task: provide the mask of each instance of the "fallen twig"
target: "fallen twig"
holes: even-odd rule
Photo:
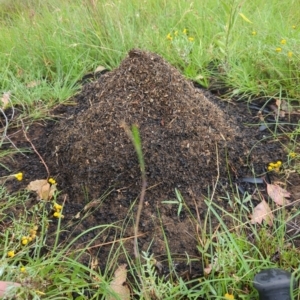
[[[28,137],[26,133],[26,131],[23,121],[21,121],[22,125],[23,132],[26,139],[30,144],[35,153],[36,153],[43,164],[46,170],[47,174],[47,180],[49,179],[50,175],[49,169],[47,165],[44,160],[35,147],[31,141]]]

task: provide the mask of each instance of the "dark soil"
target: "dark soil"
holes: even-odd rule
[[[206,211],[204,199],[215,190],[214,201],[226,208],[228,203],[219,197],[225,196],[225,192],[236,192],[236,185],[243,191],[252,191],[254,187],[248,183],[242,183],[242,178],[249,176],[263,176],[267,163],[278,160],[286,160],[286,154],[281,147],[281,141],[273,141],[270,133],[267,129],[260,131],[258,125],[249,126],[260,122],[256,111],[249,109],[245,103],[223,102],[209,93],[196,87],[181,75],[179,71],[155,54],[133,49],[118,68],[101,76],[98,80],[84,85],[80,93],[74,97],[75,106],[61,106],[54,111],[57,122],[48,122],[31,126],[28,135],[48,166],[52,177],[57,180],[59,189],[62,193],[57,202],[65,201],[63,214],[61,242],[69,242],[89,228],[100,225],[108,224],[118,226],[104,230],[100,228],[84,233],[72,246],[80,248],[88,244],[90,248],[89,255],[98,256],[100,265],[104,268],[117,246],[108,243],[123,237],[132,237],[138,199],[141,191],[141,174],[136,153],[133,145],[125,130],[125,126],[137,125],[140,132],[146,168],[147,187],[139,230],[140,234],[139,245],[141,250],[153,253],[157,256],[166,254],[166,242],[163,234],[164,230],[171,253],[184,257],[186,252],[189,256],[200,258],[200,254],[197,249],[197,237],[195,225],[190,216],[204,218]],[[37,155],[33,152],[26,157],[18,155],[13,169],[25,171],[25,185],[32,180],[46,178],[47,174]],[[184,207],[178,218],[177,212],[178,206],[162,203],[162,201],[175,199],[175,187],[180,191],[190,212]],[[129,238],[124,244],[133,258],[133,239]],[[19,138],[18,147],[27,143]],[[295,175],[292,184],[299,182],[299,178]],[[51,237],[47,242],[51,246]]]

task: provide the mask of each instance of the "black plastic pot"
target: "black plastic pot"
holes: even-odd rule
[[[254,280],[254,287],[258,290],[259,294],[259,300],[292,300],[290,293],[291,289],[291,279],[292,275],[288,272],[280,269],[272,268],[274,269],[266,269],[255,275]],[[292,286],[295,287],[295,281]]]

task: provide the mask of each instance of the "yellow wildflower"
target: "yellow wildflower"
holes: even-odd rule
[[[234,300],[234,295],[232,294],[227,293],[224,295],[225,299],[232,300]]]
[[[194,37],[190,37],[187,39],[191,42],[193,42],[194,41]]]
[[[28,244],[29,240],[28,241],[28,237],[24,236],[23,238],[22,236],[21,242],[23,246],[24,244],[24,246]]]
[[[57,210],[55,211],[60,212],[62,209],[62,205],[60,205],[56,203],[53,205],[54,210]]]
[[[8,251],[7,254],[8,257],[12,258],[16,255],[15,254],[14,250],[10,250],[12,251]]]
[[[279,47],[278,47],[274,50],[277,52],[281,52],[283,50]]]
[[[56,212],[53,213],[53,216],[57,218],[63,218],[64,217],[61,213],[56,211]]]
[[[166,39],[172,41],[173,39],[173,38],[169,32],[166,38],[168,38]]]
[[[288,52],[287,54],[290,59],[293,55],[293,52],[289,51]]]
[[[187,29],[185,27],[183,30],[183,34],[187,34]]]
[[[286,39],[283,39],[279,42],[283,45],[287,44],[286,43]]]
[[[279,172],[282,165],[282,162],[280,161],[276,161],[278,162],[270,162],[268,165],[267,169],[268,171],[272,171]]]
[[[26,268],[23,266],[21,266],[20,269],[20,271],[24,273],[25,271],[26,273]]]
[[[258,34],[257,33],[256,31],[252,31],[252,35],[254,36]]]
[[[290,152],[289,155],[291,158],[295,158],[296,157],[296,153],[294,152]]]
[[[23,177],[23,173],[22,172],[18,172],[20,173],[14,174],[14,176],[18,181],[22,181]]]
[[[56,184],[56,180],[53,178],[49,178],[48,181],[51,185]]]
[[[292,25],[292,29],[296,29],[296,25]]]

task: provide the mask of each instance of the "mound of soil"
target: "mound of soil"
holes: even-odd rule
[[[91,104],[88,108],[61,122],[53,131],[49,139],[48,147],[55,150],[53,156],[60,181],[64,183],[69,192],[81,202],[84,194],[93,199],[100,197],[108,187],[112,186],[121,193],[118,203],[124,200],[127,205],[139,195],[141,187],[141,174],[133,144],[126,133],[124,126],[135,124],[139,127],[146,167],[148,189],[145,200],[153,205],[174,196],[174,188],[178,188],[186,197],[191,191],[199,202],[202,194],[215,182],[219,168],[220,178],[226,177],[225,149],[231,159],[241,155],[245,150],[242,136],[236,121],[227,115],[218,107],[210,101],[175,69],[157,55],[133,49],[118,68],[102,77],[100,81],[89,85],[83,92],[84,101]]]
[[[54,112],[61,115],[59,121],[54,124],[49,121],[43,128],[36,124],[30,128],[28,135],[41,156],[46,161],[52,177],[56,178],[61,194],[57,202],[64,204],[60,242],[68,242],[77,237],[72,245],[76,248],[82,248],[88,244],[90,255],[99,257],[99,263],[104,269],[108,260],[112,260],[116,239],[129,238],[123,243],[133,257],[132,235],[137,206],[136,201],[141,193],[141,173],[135,149],[125,129],[135,123],[139,128],[146,168],[147,186],[144,205],[139,226],[140,233],[139,244],[141,250],[153,252],[156,256],[166,254],[166,236],[171,252],[185,257],[184,253],[201,259],[197,247],[195,223],[191,221],[191,214],[196,218],[203,219],[206,213],[204,199],[215,189],[214,200],[226,208],[226,203],[219,198],[244,176],[264,174],[266,163],[286,157],[278,143],[266,140],[267,131],[259,131],[257,127],[244,126],[248,123],[259,123],[255,112],[253,117],[244,103],[225,103],[196,87],[161,57],[153,53],[133,49],[118,68],[101,76],[97,81],[85,85],[79,94],[74,97],[75,107],[60,107]],[[25,184],[33,180],[47,177],[46,171],[35,152],[23,156],[19,155],[15,161],[14,169],[25,172]],[[176,199],[175,188],[180,191],[186,204],[178,217],[178,205],[162,203],[165,200]],[[16,143],[18,147],[24,147],[24,141]],[[46,241],[51,248],[51,234]],[[100,225],[111,224],[105,230]],[[242,189],[248,189],[247,184],[243,184]],[[89,263],[89,255],[85,261]]]
[[[97,81],[85,86],[75,100],[81,105],[53,128],[47,140],[47,149],[52,149],[51,155],[45,155],[52,174],[59,181],[60,187],[68,196],[64,212],[67,218],[71,219],[78,211],[84,210],[88,202],[101,203],[87,219],[82,221],[73,234],[78,235],[84,230],[96,224],[111,224],[125,219],[141,191],[141,173],[134,147],[124,128],[135,124],[139,127],[146,168],[147,188],[144,207],[141,218],[140,230],[143,235],[139,240],[142,251],[150,248],[153,253],[164,253],[165,247],[161,226],[163,227],[170,242],[171,252],[197,254],[195,236],[189,216],[185,209],[177,216],[177,206],[165,204],[161,201],[175,199],[175,187],[180,191],[186,204],[192,212],[205,213],[204,198],[216,186],[216,193],[221,194],[223,188],[229,190],[229,172],[234,179],[246,174],[248,154],[253,144],[257,143],[257,131],[243,127],[240,115],[226,112],[228,106],[221,107],[205,96],[203,92],[186,79],[173,67],[156,54],[135,49],[130,52],[117,69],[105,74]],[[252,153],[251,163],[260,166],[258,172],[263,172],[262,159],[266,164],[271,159],[262,146]],[[129,236],[133,234],[132,221],[123,234]],[[100,197],[107,191],[110,186],[113,190],[104,199]],[[81,239],[86,242],[93,237],[87,234]],[[137,211],[134,205],[133,212]]]

